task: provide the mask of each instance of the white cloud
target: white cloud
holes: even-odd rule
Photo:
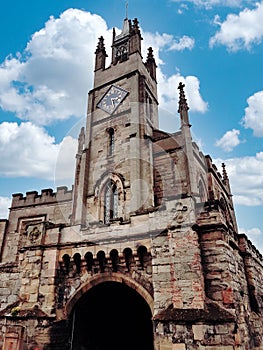
[[[7,57],[0,67],[0,107],[4,110],[12,112],[23,120],[31,121],[36,124],[43,125],[68,118],[73,115],[79,117],[85,115],[87,91],[92,88],[94,61],[94,53],[99,36],[103,34],[108,55],[111,51],[112,32],[107,27],[106,23],[100,16],[74,9],[69,9],[61,14],[56,20],[52,17],[46,22],[45,27],[33,35],[24,52],[16,57]],[[177,74],[166,77],[162,72],[161,67],[163,63],[160,57],[160,51],[193,49],[194,45],[194,39],[187,36],[175,39],[171,34],[143,33],[144,40],[142,41],[144,57],[146,57],[146,50],[149,46],[153,47],[158,69],[159,94],[161,101],[166,101],[163,107],[177,110],[177,98],[178,94],[177,87],[179,80],[187,82],[186,91],[188,96],[191,109],[202,112],[206,110],[207,105],[202,99],[199,89],[199,80],[195,77],[181,77]],[[177,85],[171,86],[174,81]],[[166,91],[169,86],[170,91]]]
[[[178,110],[178,101],[179,93],[177,89],[180,82],[185,83],[185,91],[189,106],[192,111],[200,112],[203,113],[207,111],[208,105],[203,99],[200,93],[200,83],[197,77],[193,76],[188,76],[184,77],[178,72],[169,76],[165,75],[162,70],[163,61],[160,57],[161,53],[166,50],[168,51],[175,50],[192,49],[194,45],[194,39],[184,36],[176,41],[173,36],[165,33],[162,34],[146,32],[142,34],[144,38],[143,43],[143,56],[146,58],[147,54],[146,50],[150,45],[153,49],[155,58],[157,65],[157,75],[158,87],[159,103],[160,109],[165,110],[173,114]]]
[[[177,12],[179,13],[177,14],[182,14],[189,9],[187,4],[183,3],[179,5],[181,6],[180,7]]]
[[[241,49],[245,49],[249,50],[253,44],[257,44],[262,41],[263,33],[263,28],[262,24],[263,18],[263,2],[257,2],[254,9],[250,9],[246,8],[238,14],[229,14],[224,22],[220,23],[217,15],[215,18],[215,24],[219,25],[220,29],[210,40],[210,46],[212,47],[216,44],[220,44],[224,45],[231,51],[236,51]]]
[[[194,39],[188,36],[185,35],[178,40],[179,41],[174,41],[171,45],[169,49],[170,50],[181,51],[187,49],[191,50],[194,47],[195,41]]]
[[[216,141],[216,146],[221,147],[224,151],[228,152],[232,151],[235,147],[239,145],[241,142],[239,139],[240,131],[235,129],[233,129],[231,130],[226,132],[222,137],[222,138]]]
[[[0,170],[0,174],[5,176],[16,177],[20,176],[29,177],[37,177],[47,179],[54,179],[54,177],[72,180],[75,166],[75,154],[77,150],[77,141],[70,136],[66,136],[61,143],[56,144],[54,138],[48,135],[44,129],[34,125],[30,122],[24,122],[19,125],[15,123],[4,122],[0,124],[0,151],[1,157]],[[55,174],[56,163],[62,158],[60,173]]]
[[[233,198],[235,203],[238,204],[248,206],[256,206],[263,205],[263,152],[258,152],[255,156],[251,156],[236,158],[231,158],[224,161],[228,175],[229,175],[232,192],[234,196]],[[214,162],[219,167],[223,161],[219,159],[215,159]]]
[[[169,49],[173,40],[173,36],[165,33],[161,34],[157,32],[156,33],[144,32],[142,34],[144,39],[142,42],[142,53],[143,57],[147,57],[147,48],[151,46],[153,48],[155,60],[158,67],[159,69],[161,64],[162,65],[165,63],[161,60],[160,55],[160,51],[164,50],[165,49]]]
[[[4,219],[8,217],[8,214],[9,210],[8,210],[11,205],[11,199],[7,197],[1,197],[0,195],[0,219]]]
[[[238,7],[247,2],[251,0],[223,0],[225,1],[219,0],[184,0],[185,3],[191,3],[195,5],[196,6],[200,6],[204,7],[208,9],[212,8],[213,6],[230,7]],[[174,2],[180,2],[183,0],[171,0]]]
[[[245,229],[246,234],[250,236],[251,237],[253,237],[258,236],[262,234],[261,230],[258,228],[254,228],[246,230]]]
[[[177,89],[180,82],[185,83],[185,92],[189,107],[190,107],[191,111],[201,112],[202,113],[206,112],[208,108],[208,104],[202,98],[200,92],[200,83],[197,77],[193,76],[188,76],[184,77],[178,73],[173,75],[169,77],[165,76],[162,72],[159,72],[158,80],[159,84],[158,86],[159,90],[159,99],[160,107],[173,113],[178,110],[178,99],[179,95]]]
[[[0,67],[0,107],[4,110],[15,113],[20,119],[32,121],[37,124],[43,125],[56,120],[63,120],[73,115],[78,117],[85,115],[87,91],[92,87],[94,60],[94,53],[98,38],[101,34],[107,37],[107,42],[111,43],[111,34],[105,22],[100,16],[74,9],[68,9],[57,19],[51,18],[46,22],[45,27],[33,35],[24,52],[16,57],[7,57]]]
[[[99,36],[105,36],[106,52],[111,53],[112,34],[105,22],[101,17],[80,10],[70,9],[62,13],[58,19],[50,18],[46,23],[44,28],[34,34],[27,46],[25,52],[14,57],[7,57],[0,67],[0,107],[4,110],[15,113],[20,119],[28,121],[20,124],[14,123],[0,123],[0,149],[1,155],[0,174],[14,177],[21,176],[51,179],[55,177],[55,181],[62,179],[71,178],[75,167],[76,140],[69,136],[64,139],[62,144],[56,144],[55,140],[44,129],[36,125],[42,125],[67,118],[72,115],[79,116],[85,114],[87,99],[87,91],[93,84],[94,53]],[[180,80],[186,83],[186,94],[189,99],[189,104],[192,109],[203,112],[207,107],[200,94],[199,81],[196,77],[182,77],[178,73],[170,76],[165,76],[161,71],[162,62],[160,56],[160,50],[192,49],[194,40],[185,36],[176,41],[171,34],[145,33],[143,43],[144,53],[149,46],[153,47],[158,67],[160,106],[173,112],[177,110],[178,93],[177,88]],[[66,150],[67,157],[61,156],[61,149]],[[55,173],[56,162],[62,163],[57,168]]]
[[[157,33],[143,32],[142,34],[144,39],[142,45],[143,56],[146,57],[147,55],[146,49],[150,46],[154,49],[154,53],[157,65],[159,66],[164,64],[160,57],[160,52],[165,50],[170,51],[181,51],[187,49],[192,50],[196,41],[190,37],[185,35],[180,38],[175,39],[172,34],[162,33],[163,34]]]
[[[247,99],[248,106],[245,110],[245,115],[242,119],[242,123],[245,128],[251,128],[253,131],[254,135],[259,137],[263,137],[263,91],[259,91]]]
[[[30,120],[38,124],[45,124],[58,119],[65,119],[72,115],[80,116],[85,112],[86,94],[92,83],[94,52],[98,36],[102,35],[106,36],[105,45],[111,42],[110,34],[105,22],[98,16],[78,10],[71,9],[66,11],[57,19],[52,18],[46,23],[45,28],[34,34],[26,49],[29,57],[25,60],[18,58],[7,58],[1,66],[0,75],[2,79],[0,86],[0,104],[3,109],[16,113],[21,119]],[[200,96],[198,79],[194,77],[181,77],[177,74],[168,77],[163,74],[160,67],[163,63],[160,57],[160,50],[177,50],[192,49],[194,45],[194,39],[186,36],[175,40],[173,36],[165,33],[161,34],[144,33],[143,49],[146,57],[146,48],[152,45],[158,67],[159,89],[161,100],[165,100],[165,107],[173,110],[177,108],[177,88],[179,81],[188,81],[186,88],[191,108],[198,111],[205,111],[206,105]],[[175,86],[171,87],[172,82],[175,82]],[[167,94],[168,85],[170,89]]]

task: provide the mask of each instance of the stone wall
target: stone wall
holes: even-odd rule
[[[8,306],[8,305],[12,304],[18,300],[19,291],[21,286],[21,282],[19,278],[19,270],[17,264],[0,264],[0,272],[1,276],[0,283],[0,309],[2,310]]]
[[[154,295],[155,315],[170,307],[181,309],[204,309],[204,285],[200,251],[198,240],[198,236],[195,231],[179,229],[166,231],[153,239],[152,249],[153,253],[153,284],[155,293]]]

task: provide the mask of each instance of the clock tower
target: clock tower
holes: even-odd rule
[[[86,128],[82,128],[79,135],[74,186],[72,190],[60,186],[54,194],[53,189],[43,189],[40,194],[34,191],[14,194],[8,220],[0,220],[0,349],[101,350],[107,349],[124,350],[263,350],[262,328],[263,298],[263,257],[244,234],[238,233],[229,179],[224,164],[221,173],[213,163],[211,157],[202,153],[191,137],[188,106],[183,83],[178,84],[180,129],[172,134],[158,129],[156,65],[152,49],[148,49],[147,57],[143,60],[141,52],[141,35],[137,19],[131,21],[125,18],[121,33],[113,31],[111,62],[106,66],[107,55],[103,37],[99,38],[95,54],[94,87],[89,91]]]
[[[151,210],[154,205],[153,180],[153,164],[151,142],[153,130],[158,128],[156,66],[152,49],[148,48],[148,55],[144,63],[141,52],[141,35],[137,18],[132,21],[126,18],[123,23],[123,27],[121,33],[117,35],[113,28],[112,56],[110,65],[106,68],[106,59],[107,55],[104,44],[104,39],[100,36],[95,55],[94,88],[89,92],[87,121],[85,138],[77,156],[77,165],[75,185],[72,224],[85,226],[89,223],[96,222],[108,223],[115,220],[125,222],[129,221],[131,215],[139,211]]]

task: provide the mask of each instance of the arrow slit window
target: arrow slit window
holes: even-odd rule
[[[112,128],[111,127],[108,131],[109,138],[107,139],[109,140],[108,143],[108,156],[112,156],[114,153],[115,140],[114,135],[114,129]]]

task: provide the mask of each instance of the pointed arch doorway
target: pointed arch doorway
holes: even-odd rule
[[[153,350],[153,335],[152,316],[150,308],[148,304],[140,294],[132,288],[122,283],[108,281],[99,284],[90,289],[79,299],[71,313],[72,325],[72,329],[71,350]]]

